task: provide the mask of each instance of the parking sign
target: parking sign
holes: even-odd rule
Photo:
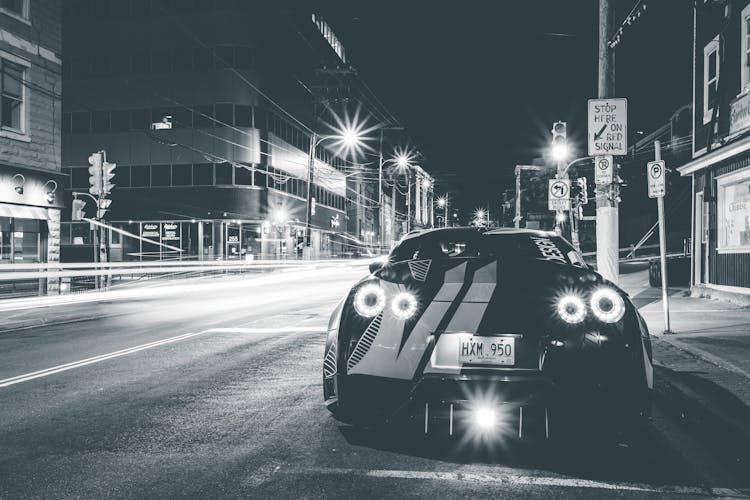
[[[665,186],[666,185],[665,178],[665,161],[654,161],[647,164],[648,192],[648,197],[653,198],[663,197],[666,191]]]
[[[595,185],[603,185],[610,184],[613,180],[613,174],[614,170],[613,165],[613,156],[609,155],[604,156],[599,156],[595,157]]]

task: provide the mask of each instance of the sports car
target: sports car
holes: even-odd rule
[[[355,284],[333,312],[329,324],[323,360],[323,388],[325,404],[337,419],[364,427],[408,419],[428,433],[452,434],[465,430],[548,437],[571,422],[597,422],[616,430],[642,419],[649,411],[653,377],[651,346],[647,326],[625,292],[592,270],[570,243],[555,233],[521,229],[444,228],[427,230],[405,236],[382,263],[370,264],[370,275]]]

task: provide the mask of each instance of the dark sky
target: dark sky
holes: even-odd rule
[[[481,205],[497,208],[502,190],[512,187],[513,166],[541,156],[549,141],[551,124],[557,120],[568,121],[568,135],[579,157],[586,155],[586,100],[596,96],[596,51],[598,20],[598,0],[553,0],[371,1],[352,0],[321,5],[321,9],[346,47],[348,56],[368,84],[406,126],[427,159],[425,166],[438,176],[437,192],[449,191],[465,211]],[[675,109],[691,100],[692,28],[692,2],[688,0],[649,0],[646,11],[626,31],[616,53],[616,81],[618,97],[628,97],[630,130],[651,130],[664,123]],[[627,15],[637,0],[616,0],[618,25]]]

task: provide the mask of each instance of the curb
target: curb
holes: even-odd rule
[[[668,415],[672,417],[688,430],[693,438],[712,451],[715,457],[740,477],[747,473],[750,462],[750,409],[734,396],[700,392],[701,388],[688,381],[681,380],[679,374],[659,365],[654,366],[654,403]]]

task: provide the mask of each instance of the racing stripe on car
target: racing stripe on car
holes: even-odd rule
[[[362,360],[369,350],[373,342],[376,337],[382,322],[383,314],[382,312],[375,316],[357,343],[348,360],[347,365],[347,370],[351,372],[353,367]]]
[[[324,378],[332,378],[336,374],[337,344],[337,339],[332,342],[330,347],[324,359]]]
[[[469,288],[467,289],[450,321],[445,330],[449,332],[477,332],[478,327],[485,315],[491,298],[497,285],[497,261],[493,261],[474,272]]]
[[[412,275],[415,280],[425,282],[431,265],[431,260],[421,260],[419,261],[413,261],[408,263],[408,266]]]
[[[349,370],[348,374],[361,374],[404,379],[412,379],[421,365],[424,354],[431,351],[431,342],[432,336],[446,316],[465,282],[467,263],[463,263],[446,271],[444,281],[434,300],[429,303],[411,330],[407,330],[403,320],[399,320],[390,314],[385,314],[376,338],[369,343],[370,347],[362,359]],[[386,289],[386,296],[392,296],[404,289],[400,286],[388,283],[381,283]],[[395,349],[399,343],[403,344],[401,349]]]

